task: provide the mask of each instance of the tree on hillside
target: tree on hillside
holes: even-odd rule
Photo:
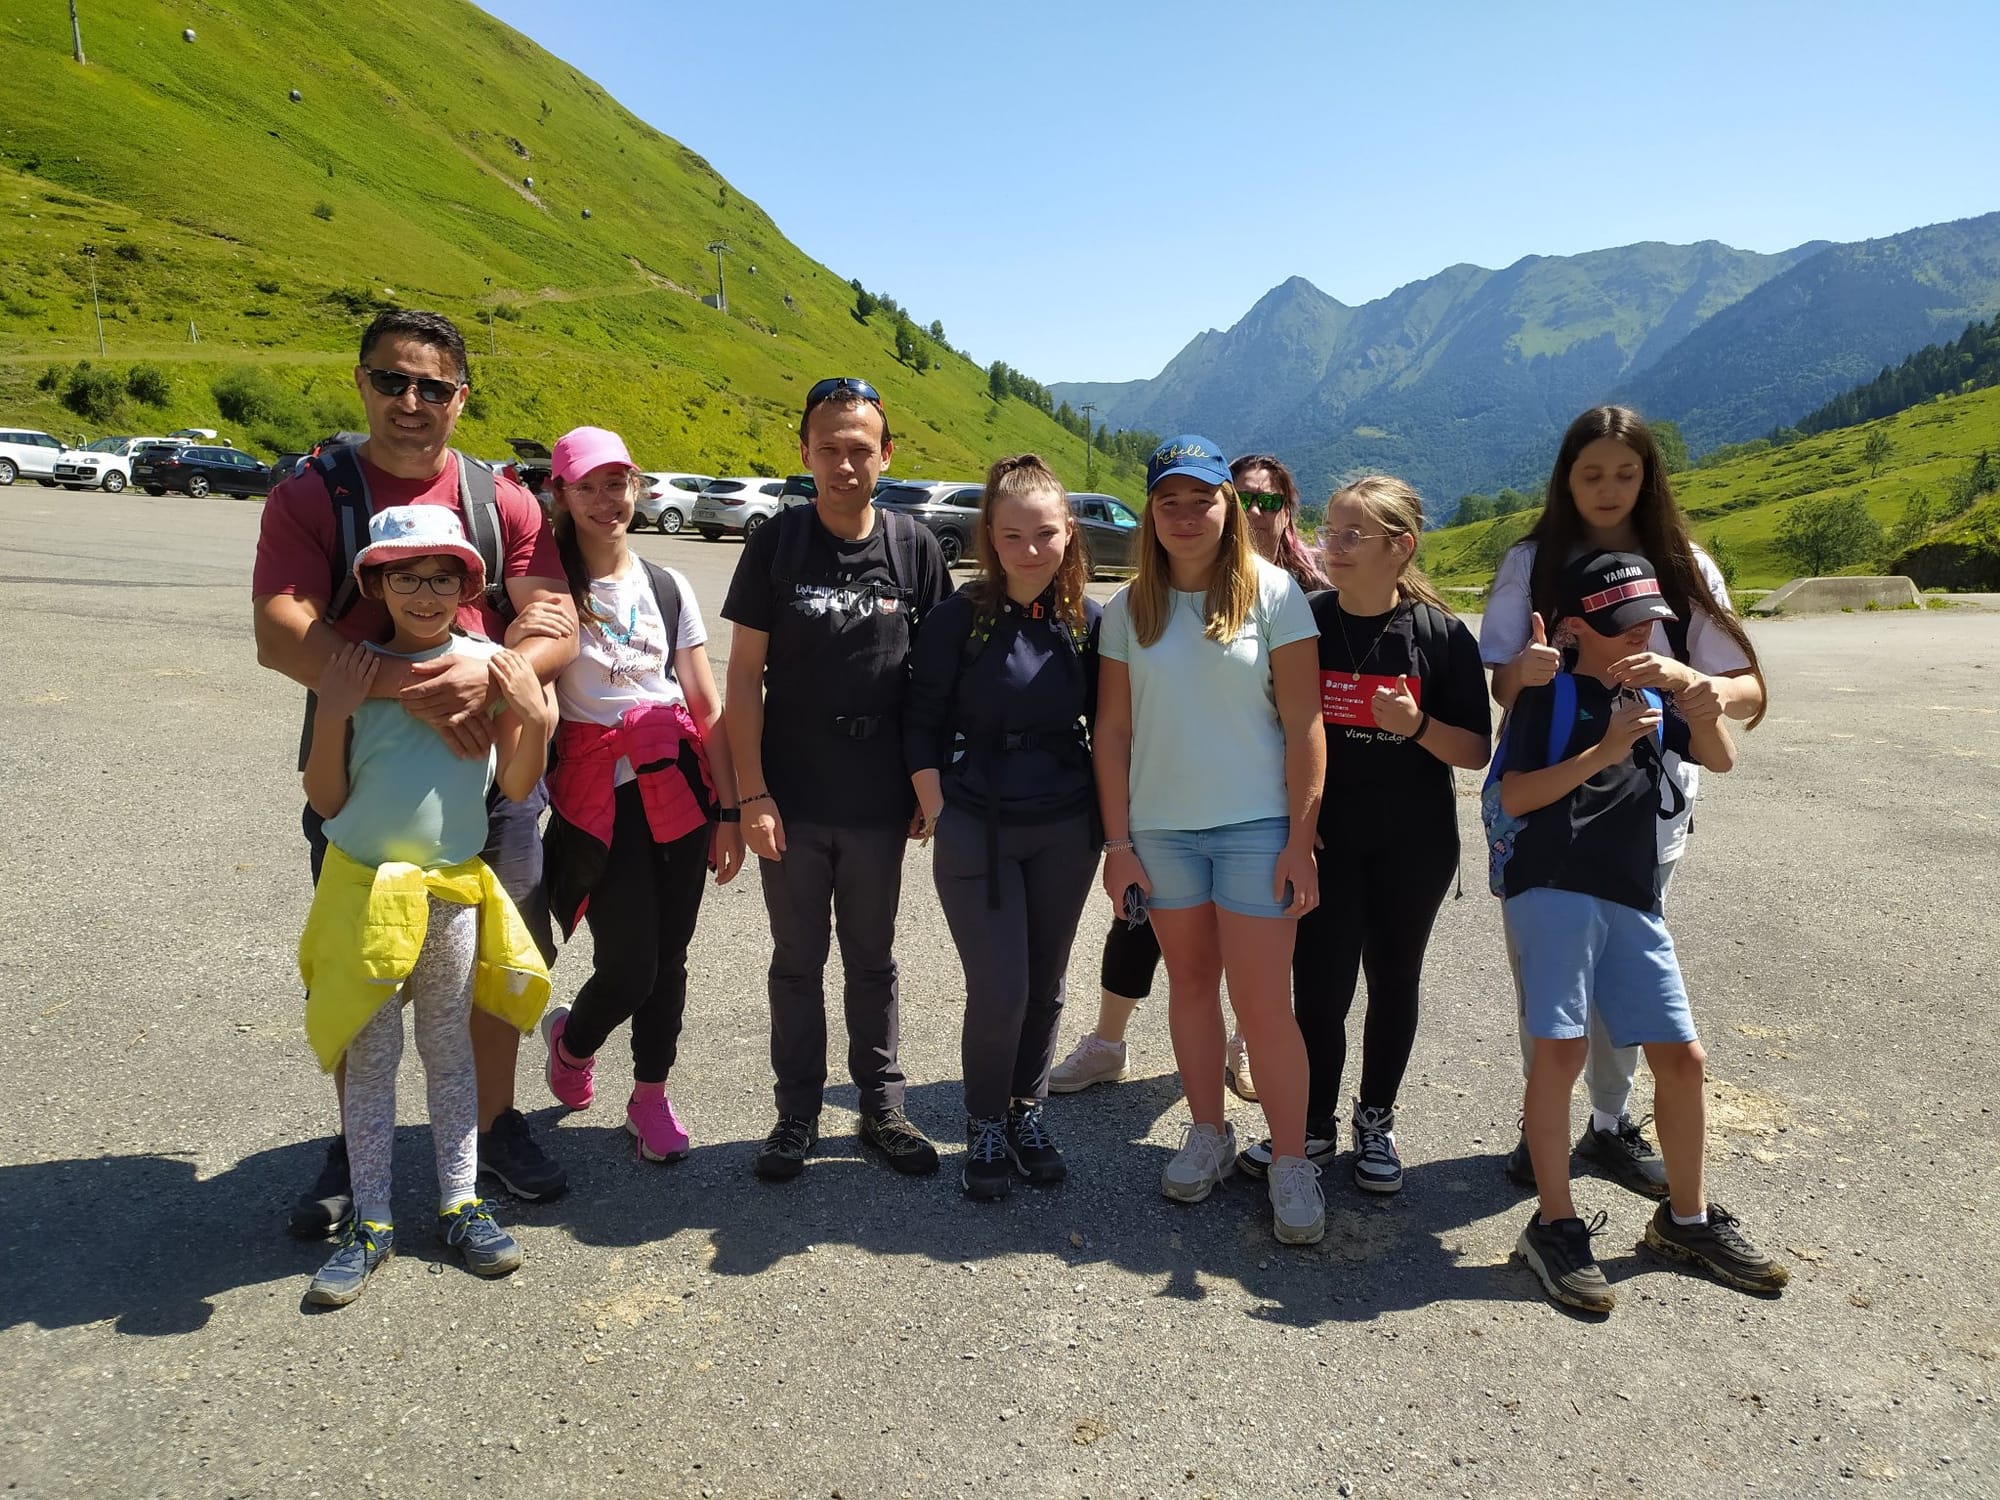
[[[929,327],[928,331],[930,338],[940,346],[945,348],[949,347],[941,320],[933,320]]]
[[[849,282],[855,293],[855,302],[853,313],[857,320],[864,322],[876,312],[881,305],[880,300],[866,290],[858,278]]]
[[[1504,487],[1493,497],[1492,511],[1495,516],[1503,516],[1512,515],[1530,508],[1536,503],[1534,497],[1520,492],[1510,487]]]
[[[1460,497],[1455,510],[1452,525],[1469,524],[1489,520],[1494,516],[1494,503],[1491,497],[1476,493],[1470,493]]]
[[[1779,524],[1774,541],[1780,554],[1805,576],[1824,576],[1881,554],[1884,540],[1881,526],[1870,516],[1858,495],[1806,498],[1793,505]]]
[[[1661,456],[1662,463],[1666,473],[1672,474],[1684,471],[1690,467],[1688,446],[1676,423],[1670,420],[1660,420],[1649,424]]]
[[[1917,544],[1941,520],[1926,493],[1918,492],[1910,496],[1899,519],[1887,536],[1884,557],[1893,559]]]
[[[916,333],[914,328],[907,319],[899,318],[896,323],[894,335],[895,345],[895,357],[902,363],[914,365],[920,352]]]
[[[1894,445],[1887,433],[1879,428],[1870,433],[1862,449],[1861,458],[1869,465],[1871,479],[1877,476],[1881,467],[1893,455]]]
[[[988,387],[990,398],[996,402],[1003,402],[1009,394],[1007,377],[1008,369],[1004,362],[996,360],[988,368]]]

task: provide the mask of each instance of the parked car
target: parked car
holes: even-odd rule
[[[128,437],[102,437],[84,447],[64,450],[53,471],[57,480],[71,489],[101,488],[108,493],[119,493],[130,483],[132,458],[142,445],[167,442],[164,438]]]
[[[170,431],[167,436],[173,439],[179,439],[187,443],[229,447],[233,445],[227,440],[218,440],[218,435],[215,429],[199,428],[183,428]]]
[[[668,472],[646,472],[642,475],[646,484],[636,503],[632,530],[638,530],[650,525],[663,534],[677,534],[687,525],[701,491],[717,482],[713,476]]]
[[[1131,573],[1136,571],[1140,520],[1126,503],[1110,495],[1083,492],[1070,495],[1071,506],[1086,548],[1086,572],[1092,578],[1104,573]]]
[[[548,446],[536,439],[509,438],[509,443],[516,456],[514,460],[500,466],[500,472],[520,483],[541,501],[545,509],[550,505],[550,481],[553,470],[552,453]]]
[[[817,491],[810,475],[795,475],[782,481],[755,476],[719,479],[702,490],[691,515],[691,524],[710,542],[732,533],[747,540],[757,529],[782,510],[812,501]]]
[[[301,465],[312,455],[302,452],[285,452],[280,454],[269,464],[273,474],[273,485],[295,476]]]
[[[54,469],[66,446],[57,438],[45,432],[21,429],[0,429],[0,485],[11,485],[20,476],[34,478],[44,484],[55,484]]]
[[[907,481],[880,488],[874,502],[883,508],[901,511],[930,529],[937,538],[948,568],[956,565],[975,550],[974,541],[983,493],[983,484],[960,482]]]
[[[200,499],[213,492],[261,497],[268,493],[274,481],[272,468],[233,448],[203,445],[189,445],[165,448],[150,446],[132,461],[133,481],[155,496],[174,490]]]

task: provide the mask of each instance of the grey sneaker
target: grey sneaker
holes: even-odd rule
[[[1519,1237],[1516,1250],[1554,1301],[1599,1315],[1611,1312],[1616,1299],[1591,1251],[1590,1239],[1603,1229],[1608,1215],[1600,1211],[1588,1224],[1576,1217],[1544,1225],[1536,1208]]]
[[[1107,1042],[1087,1032],[1065,1058],[1051,1070],[1048,1089],[1053,1093],[1074,1093],[1098,1083],[1123,1081],[1127,1075],[1128,1050],[1126,1042]]]
[[[515,1240],[498,1226],[483,1200],[475,1199],[437,1217],[438,1239],[460,1255],[469,1270],[482,1277],[495,1278],[510,1274],[522,1264],[523,1254]]]
[[[1269,1169],[1268,1194],[1272,1205],[1274,1234],[1282,1244],[1307,1245],[1318,1243],[1323,1237],[1325,1228],[1324,1196],[1319,1181],[1321,1170],[1304,1157],[1277,1157]]]
[[[348,1305],[361,1295],[368,1277],[394,1255],[393,1227],[388,1224],[350,1219],[338,1248],[313,1279],[306,1293],[306,1301],[314,1305],[335,1307]]]
[[[1306,1126],[1305,1159],[1323,1170],[1338,1154],[1338,1121],[1310,1122]],[[1266,1137],[1240,1153],[1237,1159],[1237,1167],[1248,1176],[1263,1181],[1269,1173],[1273,1155],[1273,1143]]]
[[[1603,1130],[1587,1125],[1575,1148],[1577,1154],[1602,1167],[1613,1180],[1635,1193],[1657,1200],[1669,1196],[1664,1159],[1643,1132],[1642,1125],[1633,1123],[1629,1115],[1621,1114],[1614,1129]]]
[[[1403,1186],[1403,1169],[1396,1147],[1394,1133],[1395,1113],[1393,1108],[1365,1107],[1356,1100],[1353,1122],[1358,1156],[1354,1168],[1354,1181],[1361,1190],[1378,1194],[1394,1194]]]
[[[1789,1269],[1750,1242],[1742,1233],[1737,1218],[1717,1204],[1708,1204],[1706,1223],[1682,1226],[1674,1221],[1669,1204],[1663,1202],[1656,1210],[1644,1233],[1645,1245],[1662,1254],[1700,1266],[1727,1284],[1753,1293],[1776,1294],[1789,1282]]]
[[[1161,1184],[1163,1194],[1169,1198],[1190,1203],[1203,1201],[1216,1185],[1233,1172],[1237,1150],[1233,1126],[1226,1125],[1220,1132],[1207,1124],[1191,1124],[1186,1130],[1181,1148],[1163,1170]]]
[[[1246,1043],[1241,1033],[1232,1033],[1227,1044],[1225,1058],[1225,1080],[1233,1092],[1244,1101],[1255,1103],[1258,1099]]]

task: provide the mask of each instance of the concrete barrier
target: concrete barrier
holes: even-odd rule
[[[1904,576],[1841,576],[1794,579],[1761,599],[1747,612],[1760,615],[1838,612],[1843,610],[1884,609],[1921,605],[1921,597],[1914,580]]]

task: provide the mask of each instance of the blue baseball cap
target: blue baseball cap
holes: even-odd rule
[[[1220,448],[1204,436],[1184,434],[1166,440],[1150,457],[1147,468],[1147,490],[1149,494],[1167,477],[1178,474],[1188,474],[1210,485],[1220,486],[1231,482],[1230,470]]]

